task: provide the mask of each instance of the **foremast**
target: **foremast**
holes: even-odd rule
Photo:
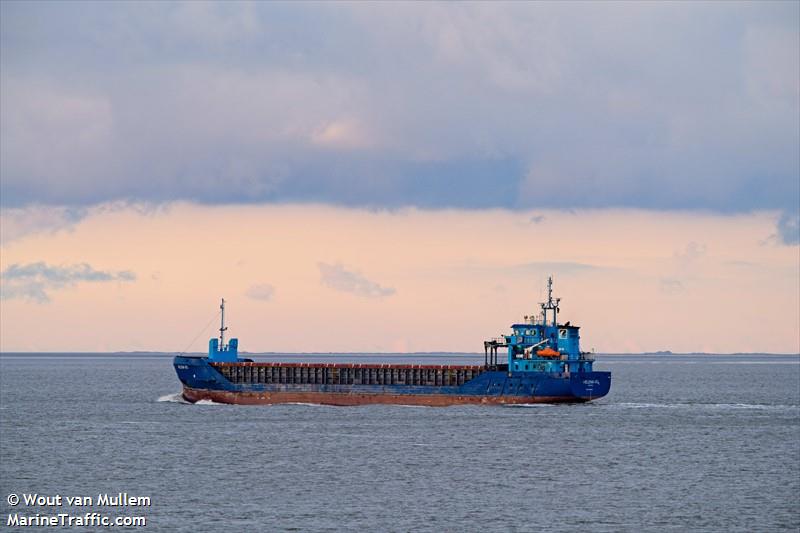
[[[234,338],[229,339],[227,345],[225,342],[225,333],[228,328],[225,324],[225,299],[221,298],[220,311],[221,319],[219,331],[219,338],[213,338],[209,340],[208,360],[214,362],[238,362],[238,339]]]
[[[221,324],[219,329],[220,333],[219,341],[219,345],[221,349],[225,349],[226,347],[224,340],[224,332],[228,329],[225,325],[225,299],[222,297],[220,306],[221,318]]]

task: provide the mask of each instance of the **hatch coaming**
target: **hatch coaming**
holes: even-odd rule
[[[225,363],[213,363],[209,363],[226,379],[234,384],[244,383],[251,384],[348,385],[381,385],[458,387],[472,380],[488,369],[479,365],[386,365],[323,363],[275,363],[271,362]]]

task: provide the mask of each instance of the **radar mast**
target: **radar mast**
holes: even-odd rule
[[[547,319],[548,311],[552,311],[552,326],[557,327],[557,314],[559,310],[558,306],[561,298],[553,298],[552,291],[553,280],[552,276],[548,276],[548,297],[547,302],[540,304],[542,309],[542,320],[543,325],[547,325]]]

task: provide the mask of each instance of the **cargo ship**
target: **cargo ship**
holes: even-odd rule
[[[552,297],[552,276],[548,281],[546,302],[540,304],[541,312],[512,325],[510,334],[484,341],[484,365],[451,365],[264,362],[238,357],[238,339],[232,338],[225,344],[225,300],[221,304],[220,338],[210,338],[208,356],[177,355],[173,365],[183,386],[182,397],[189,402],[205,400],[230,404],[308,403],[347,406],[367,404],[389,404],[435,406],[472,404],[582,403],[603,397],[610,391],[611,372],[593,371],[594,359],[590,353],[580,351],[579,326],[558,323],[560,298]],[[505,352],[502,363],[497,354]]]

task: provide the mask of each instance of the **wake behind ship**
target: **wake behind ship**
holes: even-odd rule
[[[579,326],[558,323],[560,298],[552,297],[552,278],[548,278],[548,302],[541,303],[541,315],[524,318],[524,322],[513,324],[511,334],[484,342],[484,365],[426,365],[258,362],[238,357],[238,339],[233,338],[225,345],[224,298],[221,304],[220,337],[210,339],[208,357],[178,355],[174,359],[174,367],[183,386],[182,397],[191,402],[206,400],[234,404],[312,403],[335,405],[389,404],[439,406],[470,404],[574,403],[590,401],[607,395],[611,381],[610,372],[593,371],[593,358],[579,347]],[[507,350],[506,362],[498,363],[498,351],[501,347]]]

